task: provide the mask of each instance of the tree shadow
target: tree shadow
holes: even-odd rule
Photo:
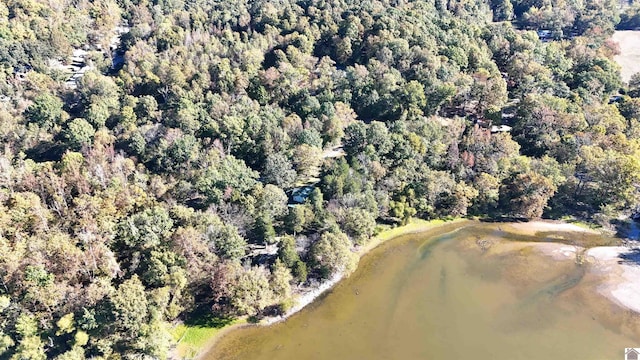
[[[497,215],[495,216],[490,216],[484,217],[479,219],[480,222],[493,223],[497,223],[518,222],[525,222],[525,223],[530,221],[531,220],[527,218],[510,216]]]
[[[65,145],[59,142],[49,141],[42,141],[33,147],[25,151],[26,157],[35,161],[35,162],[60,161],[64,153],[68,149]]]
[[[625,253],[620,254],[619,257],[618,263],[620,264],[631,265],[640,265],[640,248],[634,248],[630,251]]]
[[[623,238],[626,238],[629,243],[636,245],[640,245],[640,224],[637,220],[625,219],[626,220],[612,219],[611,224],[616,228],[616,236]]]
[[[185,325],[190,326],[198,327],[221,328],[230,324],[235,320],[233,317],[221,316],[212,312],[210,307],[206,306],[199,306],[191,312],[187,314],[184,320]]]

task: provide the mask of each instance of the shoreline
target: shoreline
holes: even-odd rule
[[[314,302],[325,293],[330,290],[346,277],[343,271],[335,274],[326,281],[319,284],[315,287],[299,293],[294,296],[295,305],[284,314],[279,316],[266,317],[257,323],[248,323],[244,322],[225,326],[219,329],[207,342],[193,359],[200,359],[229,331],[249,326],[269,326],[283,321],[302,310]],[[353,251],[358,255],[358,261],[369,252],[388,241],[407,235],[419,233],[434,229],[440,226],[457,222],[461,222],[466,219],[458,218],[450,220],[425,220],[413,218],[408,224],[391,228],[384,229],[376,235],[364,246],[355,248]],[[180,359],[180,357],[176,357],[173,359]]]
[[[587,272],[598,279],[594,288],[597,293],[624,309],[640,314],[640,259],[632,260],[625,260],[623,256],[634,252],[633,248],[618,246],[599,246],[586,249],[578,246],[561,245],[554,248],[548,245],[553,244],[542,244],[538,248],[546,255],[558,261],[566,260],[572,258],[577,258],[579,252],[583,252],[583,260],[587,267]]]
[[[633,311],[640,314],[640,257],[637,253],[639,248],[619,247],[597,247],[587,250],[586,255],[590,265],[590,271],[601,279],[600,283],[597,287],[597,291],[611,301],[626,309]],[[625,255],[633,257],[635,259],[625,260]]]
[[[640,313],[640,262],[636,265],[623,264],[619,263],[621,254],[632,250],[628,248],[619,246],[598,246],[585,249],[580,246],[557,242],[536,243],[532,242],[523,242],[528,246],[532,245],[543,254],[558,261],[567,260],[573,258],[578,259],[578,254],[583,252],[585,262],[588,266],[588,272],[601,277],[596,290],[601,295],[610,301],[625,309]],[[335,274],[328,280],[294,295],[295,305],[283,315],[263,318],[260,322],[253,324],[244,322],[225,326],[221,328],[204,345],[193,359],[200,359],[226,334],[232,330],[248,326],[269,326],[283,321],[307,307],[345,278],[345,274],[341,272]],[[413,219],[406,225],[386,229],[372,238],[367,245],[352,250],[357,253],[359,260],[374,249],[390,240],[404,236],[428,231],[443,225],[465,221],[465,219],[443,220],[430,220]],[[505,226],[519,233],[533,235],[539,232],[552,232],[599,235],[609,233],[604,229],[594,229],[579,225],[560,221],[542,220],[520,223],[504,223]]]
[[[548,243],[537,243],[533,244],[539,251],[557,261],[565,261],[572,258],[586,265],[588,274],[598,279],[593,290],[611,302],[622,308],[640,314],[640,248],[636,247],[616,246],[602,246],[586,247],[555,242]],[[578,233],[603,234],[611,233],[603,229],[597,230],[585,228],[569,223],[542,221],[535,221],[527,223],[509,224],[513,228],[534,233],[536,231],[552,231]]]
[[[331,289],[345,277],[344,272],[338,272],[325,281],[321,283],[317,286],[299,294],[295,300],[295,305],[284,314],[279,316],[267,317],[253,325],[264,326],[269,326],[283,321],[300,311],[308,305],[314,302],[319,297],[327,291]]]
[[[602,234],[605,230],[598,230],[578,225],[574,223],[551,220],[533,220],[535,221],[512,223],[505,223],[510,227],[522,233],[529,235],[534,235],[539,232],[569,232],[595,234]]]
[[[603,246],[585,247],[554,242],[549,243],[534,243],[535,248],[545,255],[557,261],[563,261],[574,259],[586,265],[588,274],[597,279],[593,290],[611,302],[624,309],[640,314],[640,248],[623,246]],[[607,230],[596,230],[583,228],[573,224],[542,221],[536,221],[528,223],[511,225],[512,227],[531,231],[536,230],[536,226],[539,231],[557,231],[579,233],[606,234]]]
[[[374,236],[365,246],[358,247],[353,250],[358,256],[358,261],[364,256],[374,249],[390,240],[403,236],[424,232],[431,230],[443,225],[462,221],[465,219],[441,220],[430,220],[412,219],[408,224],[387,229]],[[279,316],[269,317],[262,319],[259,323],[250,325],[267,326],[281,322],[305,308],[326,292],[330,290],[346,277],[344,272],[338,272],[325,281],[312,288],[297,294],[294,300],[296,304],[284,314]]]

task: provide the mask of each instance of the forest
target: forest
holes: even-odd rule
[[[355,269],[357,258],[353,250],[366,244],[384,226],[403,225],[412,218],[435,219],[470,216],[493,219],[572,216],[605,225],[632,212],[640,201],[640,74],[624,85],[613,57],[619,49],[609,38],[620,21],[637,22],[637,11],[620,12],[617,1],[533,0],[255,0],[5,0],[0,2],[0,319],[0,359],[167,358],[174,341],[168,331],[172,323],[203,314],[223,318],[277,314],[289,309],[295,289]],[[69,82],[68,64],[81,49],[84,72]],[[125,29],[113,47],[112,35],[118,26]]]

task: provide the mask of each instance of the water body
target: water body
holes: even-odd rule
[[[320,359],[422,359],[435,360],[480,359],[493,360],[510,359],[624,359],[624,347],[640,347],[640,336],[629,328],[629,322],[638,321],[637,315],[614,306],[603,300],[586,297],[579,289],[584,281],[585,269],[572,260],[558,261],[522,246],[509,250],[514,240],[524,240],[519,236],[503,231],[499,225],[471,223],[466,225],[448,225],[426,233],[399,238],[380,246],[362,259],[357,271],[312,305],[285,321],[268,327],[249,327],[232,331],[220,340],[204,358],[208,360],[239,359]],[[549,241],[550,233],[534,240]],[[504,246],[506,251],[492,251]]]

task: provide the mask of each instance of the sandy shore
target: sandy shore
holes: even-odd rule
[[[278,322],[283,321],[294,314],[298,312],[311,303],[322,294],[335,286],[344,277],[344,273],[340,272],[335,274],[330,278],[324,282],[313,288],[304,290],[304,292],[300,293],[295,300],[295,305],[284,314],[280,316],[266,318],[261,321],[259,325],[271,325]]]
[[[294,302],[295,305],[284,314],[279,316],[274,316],[263,318],[260,322],[253,324],[245,322],[238,324],[231,325],[223,327],[218,333],[211,338],[195,358],[200,359],[215,345],[217,341],[230,331],[248,326],[268,326],[285,320],[316,300],[321,295],[332,288],[345,277],[343,273],[336,273],[329,279],[312,288],[306,288],[300,293],[296,295]],[[169,355],[168,359],[179,359],[180,357],[173,354],[174,356]]]
[[[549,221],[529,221],[531,222],[511,223],[507,225],[521,233],[528,235],[534,235],[539,232],[573,232],[597,234],[597,231],[579,226],[574,224],[561,222]]]
[[[640,314],[640,254],[636,257],[638,261],[625,260],[623,256],[634,251],[632,248],[620,246],[598,246],[585,249],[584,247],[557,242],[500,242],[498,246],[492,247],[488,252],[497,254],[517,251],[528,247],[532,247],[541,253],[558,261],[579,261],[586,267],[591,279],[595,279],[591,293],[598,293],[617,305]],[[549,221],[533,221],[520,223],[506,223],[500,226],[503,230],[515,232],[519,234],[532,235],[545,232],[556,233],[561,233],[565,240],[580,234],[600,234],[604,232],[578,226],[574,224]]]
[[[588,268],[588,272],[599,279],[596,291],[611,301],[627,309],[640,313],[640,262],[628,261],[623,258],[624,254],[630,254],[634,249],[621,246],[601,246],[585,249],[581,247],[556,243],[541,243],[534,245],[539,251],[559,261],[577,259],[578,254],[583,253],[583,261]],[[555,227],[551,231],[557,231],[561,228],[569,228],[569,227]]]
[[[556,260],[560,260],[575,259],[577,253],[583,249],[578,246],[567,245],[559,243],[540,243],[535,245],[537,249],[546,255],[551,257]]]
[[[634,250],[626,247],[598,247],[587,250],[586,255],[587,260],[591,265],[590,270],[603,278],[600,286],[598,286],[598,292],[614,302],[626,308],[634,311],[640,313],[640,264],[632,261],[626,261],[620,256],[628,254]]]

